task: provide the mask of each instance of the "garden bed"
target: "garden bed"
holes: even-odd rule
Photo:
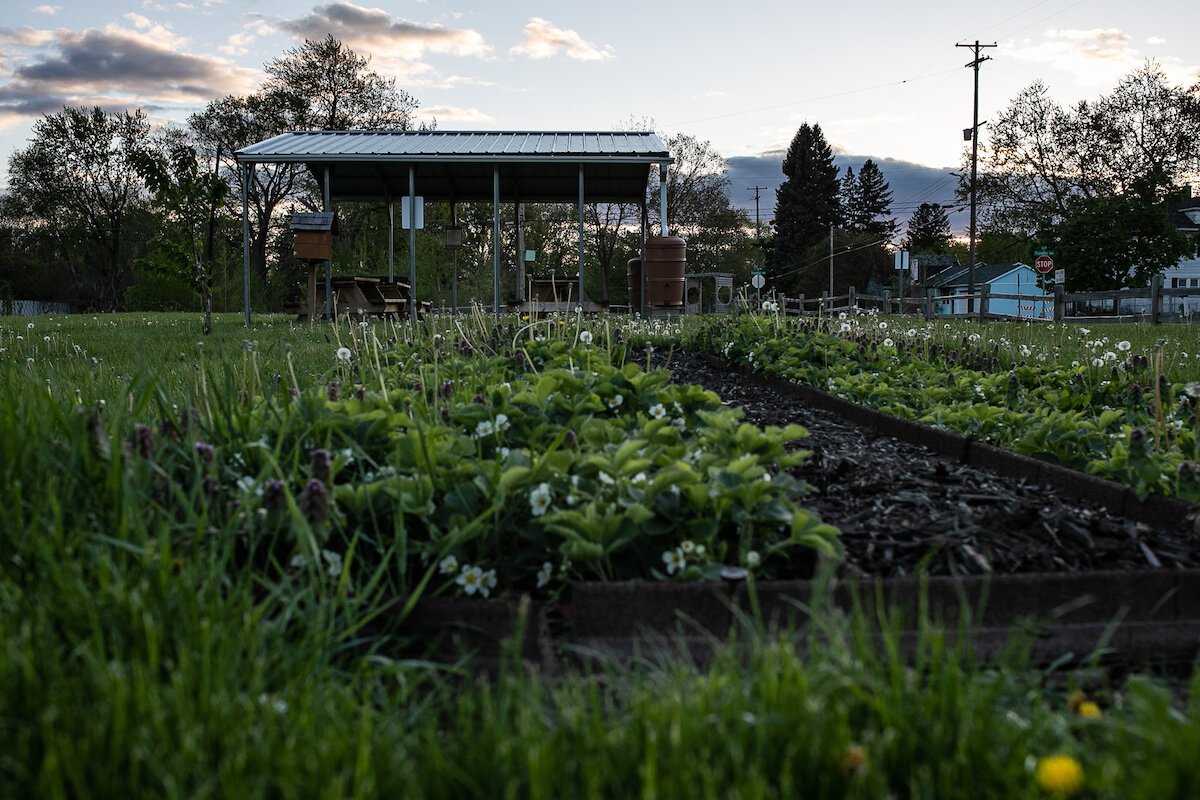
[[[1153,497],[1146,509],[1126,511],[1126,487],[1064,469],[1071,485],[1057,489],[1034,480],[1047,477],[1053,465],[996,451],[953,434],[887,417],[893,426],[925,431],[927,445],[899,440],[805,400],[802,395],[821,393],[742,374],[701,355],[678,351],[654,355],[678,382],[697,383],[717,393],[726,403],[742,407],[747,421],[760,426],[799,424],[808,429],[809,437],[793,445],[812,451],[812,456],[792,473],[814,487],[804,504],[840,530],[847,564],[863,574],[880,577],[900,576],[922,571],[933,575],[1043,573],[1156,568],[1175,569],[1200,567],[1200,550],[1194,530],[1197,507],[1171,498]],[[1012,477],[960,463],[967,447],[976,449],[976,459],[1030,464],[1030,478]],[[1098,496],[1110,491],[1122,510],[1115,513],[1099,501],[1078,498],[1089,491]],[[826,395],[826,399],[858,413],[863,419],[886,416]]]

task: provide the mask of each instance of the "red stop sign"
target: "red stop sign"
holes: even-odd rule
[[[1052,271],[1054,267],[1054,263],[1053,258],[1046,256],[1040,256],[1035,259],[1034,267],[1040,274],[1046,274]]]

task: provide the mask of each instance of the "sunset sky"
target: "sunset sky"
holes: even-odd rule
[[[420,101],[420,117],[436,120],[440,129],[601,130],[629,127],[632,120],[649,120],[661,133],[685,132],[707,140],[731,161],[734,202],[753,213],[752,182],[777,181],[779,156],[802,121],[819,123],[845,164],[869,156],[881,162],[900,207],[947,196],[947,169],[957,166],[971,117],[972,77],[969,52],[953,45],[977,40],[998,45],[981,71],[981,119],[986,120],[1029,83],[1041,79],[1063,103],[1110,91],[1119,77],[1153,58],[1177,84],[1200,81],[1200,6],[1191,0],[1053,0],[981,3],[943,0],[916,2],[646,2],[574,3],[406,0],[312,3],[271,0],[117,0],[29,2],[7,0],[0,27],[0,186],[6,185],[8,157],[29,137],[33,120],[66,104],[145,107],[156,121],[181,121],[215,96],[252,91],[262,79],[262,65],[305,39],[334,33]],[[764,212],[774,205],[773,191],[765,193]]]

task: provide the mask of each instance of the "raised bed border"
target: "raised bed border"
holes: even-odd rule
[[[1017,453],[949,431],[904,419],[853,402],[811,387],[758,373],[706,353],[696,353],[702,360],[717,369],[734,372],[759,385],[800,399],[813,407],[834,413],[879,435],[922,446],[964,465],[987,470],[1006,477],[1025,479],[1030,482],[1049,486],[1062,495],[1102,505],[1114,515],[1162,528],[1200,532],[1200,506],[1174,497],[1152,494],[1142,501],[1131,486]]]

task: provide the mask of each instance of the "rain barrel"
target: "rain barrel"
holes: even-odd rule
[[[652,308],[671,307],[682,307],[684,299],[686,258],[686,242],[683,238],[674,236],[646,238],[646,287],[647,305]]]
[[[642,287],[641,280],[642,271],[640,258],[632,258],[627,261],[628,302],[631,310],[638,311],[641,307],[641,291]]]

